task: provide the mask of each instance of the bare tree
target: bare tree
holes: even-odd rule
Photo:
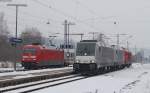
[[[1,12],[0,15],[0,61],[9,61],[13,59],[14,59],[13,54],[14,49],[12,48],[9,42],[8,36],[9,38],[9,33],[8,29],[7,22],[4,18],[4,13]]]
[[[11,37],[11,36],[8,29],[7,22],[4,17],[4,13],[0,13],[0,62],[3,61],[9,61],[13,62],[15,61],[19,62],[21,61],[22,47],[25,44],[37,43],[41,43],[42,42],[42,38],[41,34],[37,28],[27,28],[22,32],[20,37],[23,39],[23,44],[17,44],[17,46],[15,47],[11,45],[11,42],[9,42],[9,37]]]
[[[8,36],[9,34],[7,23],[7,22],[4,18],[4,13],[2,12],[0,12],[0,36]]]
[[[38,43],[42,43],[42,36],[40,31],[36,28],[32,27],[33,28],[27,28],[22,32],[20,37],[23,39],[23,43],[24,45],[27,44]]]
[[[38,43],[42,43],[42,38],[41,34],[37,28],[27,28],[22,32],[20,37],[23,39],[23,44],[17,44],[17,46],[15,47],[11,45],[11,42],[9,42],[9,37],[11,37],[11,36],[8,29],[7,22],[4,18],[4,13],[0,13],[0,62],[3,61],[9,61],[13,62],[15,61],[19,62],[21,61],[22,47],[25,44]]]

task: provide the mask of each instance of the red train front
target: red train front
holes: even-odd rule
[[[41,45],[25,45],[23,48],[22,63],[22,64],[25,68],[26,69],[33,69],[41,67],[45,67],[56,66],[63,66],[65,65],[64,60],[64,51],[59,49],[52,49],[46,48]]]

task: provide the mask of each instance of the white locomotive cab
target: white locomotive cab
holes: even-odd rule
[[[80,41],[78,44],[77,42],[76,55],[75,63],[73,65],[73,69],[75,72],[82,71],[95,71],[97,69],[96,56],[95,58],[96,52],[95,53],[96,46],[96,42],[94,41],[91,42],[91,39],[90,41],[86,40],[87,41]]]
[[[82,64],[86,63],[84,64],[95,63],[96,62],[95,59],[96,61],[95,56],[95,51],[96,43],[94,42],[79,42],[78,44],[77,42],[76,56],[75,64],[76,63],[84,63]]]

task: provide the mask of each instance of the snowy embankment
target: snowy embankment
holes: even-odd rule
[[[34,93],[150,93],[150,64],[141,64],[135,63],[137,64],[133,64],[132,67],[123,69],[123,70],[113,72],[97,76],[96,76],[82,80],[69,83],[60,85],[58,86],[52,87],[37,91]]]

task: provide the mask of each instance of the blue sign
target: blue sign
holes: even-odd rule
[[[12,37],[11,39],[10,37],[10,42],[17,43],[22,43],[22,39],[18,38],[16,38]]]

